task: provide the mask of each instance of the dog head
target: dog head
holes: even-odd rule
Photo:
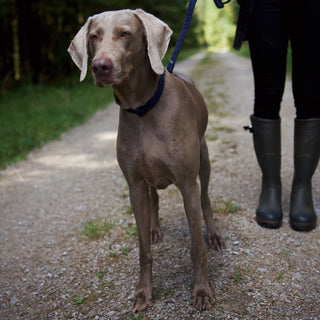
[[[81,71],[80,82],[85,78],[87,71],[89,54],[92,56],[91,66],[95,80],[95,84],[99,86],[112,85],[120,85],[128,80],[131,73],[138,68],[140,64],[145,63],[145,55],[149,59],[152,70],[157,74],[161,74],[165,71],[161,61],[167,50],[172,31],[166,24],[154,16],[140,9],[134,10],[128,10],[110,11],[95,15],[89,18],[76,35],[69,46],[68,51],[75,63]]]

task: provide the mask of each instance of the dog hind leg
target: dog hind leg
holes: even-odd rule
[[[209,247],[218,250],[225,248],[225,244],[216,227],[214,222],[213,217],[210,200],[208,194],[208,188],[210,176],[210,161],[209,159],[208,148],[204,137],[201,141],[200,162],[200,168],[199,173],[201,185],[201,205],[204,218],[206,225],[207,230],[208,242]]]

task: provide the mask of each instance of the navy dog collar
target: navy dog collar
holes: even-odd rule
[[[162,94],[164,86],[164,75],[163,73],[160,77],[157,89],[154,95],[143,105],[135,109],[129,108],[131,109],[124,109],[127,111],[131,113],[135,114],[140,117],[142,117],[156,105],[160,98]]]

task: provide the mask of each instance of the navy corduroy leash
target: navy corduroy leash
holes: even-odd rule
[[[183,27],[176,44],[171,58],[169,63],[167,67],[167,70],[171,73],[172,73],[179,53],[190,26],[194,10],[197,0],[190,0],[186,14],[184,23]],[[222,1],[220,0],[214,0],[214,1],[216,5],[219,9],[223,8],[225,4],[231,1],[231,0]]]

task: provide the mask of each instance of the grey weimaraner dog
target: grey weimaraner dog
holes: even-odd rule
[[[86,76],[88,55],[92,56],[91,67],[96,85],[100,87],[112,86],[116,101],[120,106],[120,115],[117,142],[117,158],[129,186],[130,198],[137,225],[140,254],[140,277],[134,298],[133,311],[140,311],[152,305],[152,267],[151,242],[158,242],[161,237],[158,219],[158,195],[156,189],[163,189],[174,183],[182,194],[191,236],[191,254],[194,270],[193,305],[200,310],[210,308],[214,300],[211,291],[208,278],[206,253],[201,224],[201,209],[205,218],[209,246],[219,250],[225,247],[224,241],[219,234],[214,223],[208,193],[210,166],[207,147],[204,134],[207,126],[208,116],[204,100],[191,81],[184,76],[170,73],[164,70],[161,60],[166,52],[172,32],[168,26],[156,17],[138,9],[106,12],[90,17],[72,41],[68,50],[73,60],[81,71],[80,81]],[[154,93],[158,91],[163,84],[162,94],[147,113],[138,115],[133,112],[150,100],[154,100]],[[197,180],[198,173],[201,181],[201,196]]]

